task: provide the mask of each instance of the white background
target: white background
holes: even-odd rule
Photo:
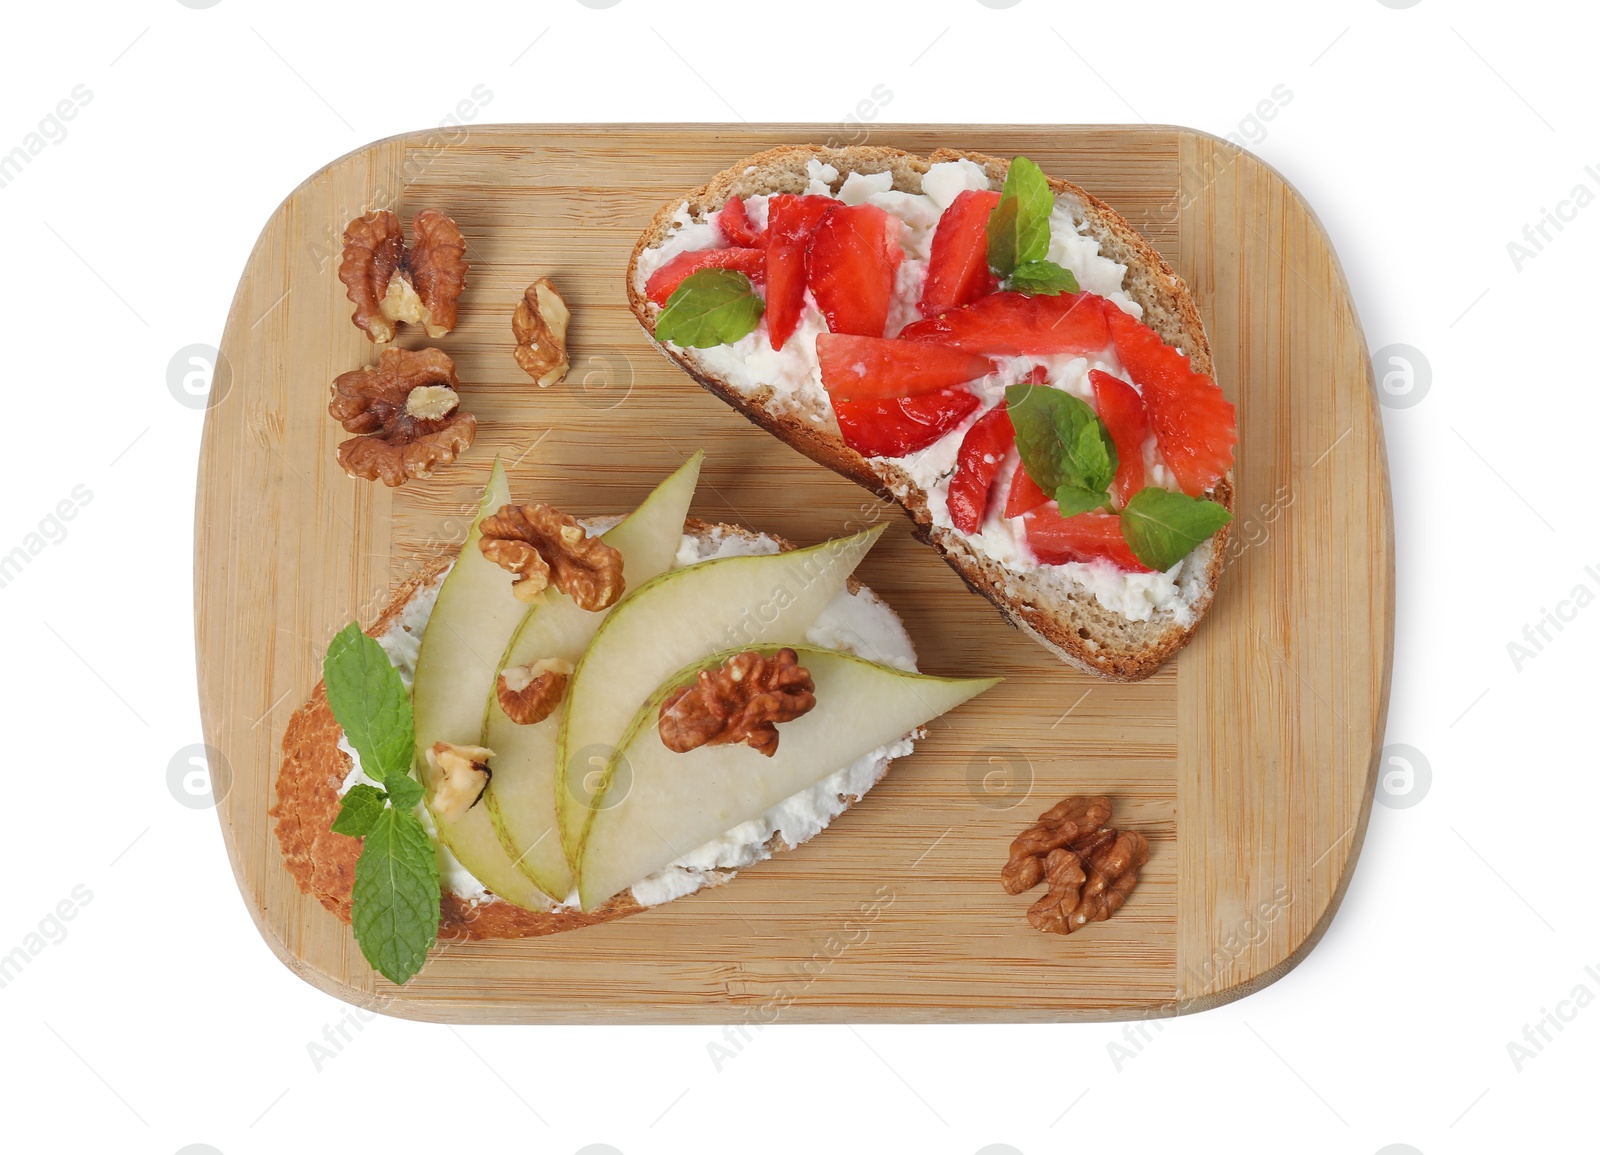
[[[0,954],[20,944],[63,899],[75,917],[0,995],[0,1096],[8,1149],[130,1152],[420,1149],[467,1141],[504,1150],[909,1149],[958,1153],[1076,1149],[1360,1152],[1574,1149],[1600,1052],[1600,1007],[1562,1004],[1580,984],[1600,997],[1593,858],[1597,812],[1592,665],[1600,612],[1583,608],[1518,668],[1507,646],[1581,585],[1600,593],[1600,547],[1592,524],[1596,395],[1592,324],[1600,168],[1590,27],[1568,6],[1415,3],[1051,5],[929,1],[890,14],[861,2],[723,6],[623,0],[602,11],[570,0],[469,5],[276,3],[13,5],[5,18],[0,154],[19,144],[80,84],[92,97],[0,195],[7,242],[0,284],[9,401],[0,554],[23,542],[63,499],[76,515],[0,594],[7,750]],[[1277,985],[1232,1006],[1158,1026],[1119,1067],[1108,1048],[1124,1027],[769,1027],[718,1073],[707,1054],[716,1028],[449,1028],[379,1018],[317,1070],[307,1050],[348,1008],[291,977],[257,938],[228,870],[214,812],[180,806],[166,784],[170,760],[200,738],[192,660],[191,515],[202,411],[179,404],[167,387],[167,363],[182,346],[215,342],[251,243],[283,195],[326,161],[382,136],[433,125],[478,84],[493,92],[482,120],[840,120],[878,84],[893,93],[881,116],[903,121],[1176,122],[1244,138],[1318,209],[1346,269],[1371,349],[1412,345],[1431,366],[1431,385],[1413,406],[1384,408],[1394,492],[1400,594],[1389,740],[1422,751],[1432,775],[1409,808],[1377,806],[1349,896],[1322,945]],[[1585,205],[1519,264],[1506,247],[1583,184]],[[1518,1067],[1507,1047],[1558,1003],[1573,1018]],[[1279,84],[1293,95],[1270,122],[1248,118]]]

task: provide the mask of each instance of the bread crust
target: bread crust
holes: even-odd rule
[[[318,684],[309,700],[290,717],[282,743],[283,758],[276,784],[277,801],[269,810],[288,872],[302,891],[311,894],[329,911],[349,924],[355,867],[363,840],[331,831],[341,805],[339,790],[353,763],[337,745],[343,732],[332,714],[322,682]],[[604,923],[652,909],[637,902],[627,890],[590,913],[563,907],[534,912],[505,901],[471,902],[447,891],[441,897],[440,941],[537,937]],[[437,580],[452,559],[446,557],[402,585],[366,633],[377,638],[394,622],[417,591]],[[759,536],[746,528],[688,518],[684,532],[700,537],[715,533],[753,538]],[[720,886],[735,877],[735,870],[713,872],[706,886]],[[772,854],[795,848],[775,833],[766,846]],[[763,535],[777,542],[781,551],[793,550],[794,544],[776,535]],[[847,586],[853,593],[864,588],[852,577]],[[847,796],[846,811],[860,796]]]
[[[892,172],[896,190],[921,192],[921,177],[931,164],[966,159],[982,166],[997,189],[1010,162],[976,152],[940,149],[925,158],[885,146],[828,147],[792,144],[756,154],[726,169],[699,188],[664,205],[645,228],[629,259],[626,286],[630,308],[659,351],[707,390],[755,424],[816,461],[900,506],[912,520],[914,537],[932,546],[972,590],[987,598],[1007,620],[1070,665],[1112,681],[1136,681],[1146,678],[1191,640],[1209,610],[1219,583],[1230,527],[1224,527],[1190,556],[1185,574],[1197,574],[1192,623],[1185,627],[1170,619],[1136,623],[1104,607],[1087,591],[1052,588],[1037,574],[1018,574],[976,551],[955,531],[935,526],[923,492],[901,468],[885,460],[876,468],[844,441],[830,411],[825,422],[810,423],[771,404],[774,394],[769,387],[745,393],[703,370],[690,356],[654,340],[654,322],[660,311],[641,291],[636,273],[641,254],[665,241],[681,204],[695,217],[720,207],[730,197],[803,191],[808,183],[807,164],[812,158],[833,166],[842,174]],[[1192,293],[1153,247],[1116,211],[1075,184],[1051,176],[1052,191],[1072,205],[1081,224],[1098,240],[1103,254],[1129,267],[1124,290],[1144,308],[1144,320],[1169,344],[1186,353],[1197,371],[1213,375],[1211,349]],[[1232,510],[1234,495],[1231,470],[1207,496]]]

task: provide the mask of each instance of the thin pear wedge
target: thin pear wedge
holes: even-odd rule
[[[430,803],[439,775],[425,755],[436,741],[475,746],[481,733],[485,696],[492,689],[506,645],[530,608],[513,595],[511,574],[483,556],[478,546],[481,521],[511,501],[503,465],[497,459],[467,538],[441,588],[423,636],[416,665],[412,691],[418,772]],[[515,865],[500,842],[487,808],[479,804],[452,820],[433,813],[439,839],[471,874],[501,898],[530,910],[546,910],[552,903]]]
[[[816,706],[801,718],[778,725],[779,744],[770,758],[745,745],[702,746],[686,753],[671,752],[661,741],[657,716],[666,695],[746,648],[771,653],[779,647],[768,645],[727,650],[671,675],[636,714],[605,772],[611,785],[606,805],[596,811],[580,848],[579,892],[583,910],[592,910],[616,893],[799,792],[808,789],[872,751],[897,740],[996,684],[1000,679],[950,679],[910,673],[835,651],[806,647],[792,647],[815,683]]]
[[[861,533],[781,554],[719,558],[661,575],[618,604],[599,629],[569,683],[558,739],[556,799],[563,850],[574,868],[585,825],[604,801],[604,771],[640,705],[673,672],[723,647],[800,638],[836,594],[883,531],[881,525]]]
[[[555,900],[566,900],[575,885],[556,825],[556,755],[560,710],[533,725],[517,725],[505,715],[491,686],[485,710],[481,745],[493,751],[491,780],[484,798],[503,846],[527,878]],[[622,552],[624,577],[630,591],[669,569],[681,544],[684,522],[693,498],[704,453],[696,453],[691,460],[662,482],[631,515],[603,535],[603,540]],[[503,668],[552,658],[577,663],[609,612],[582,610],[565,595],[551,588],[543,600],[522,622],[509,646]]]

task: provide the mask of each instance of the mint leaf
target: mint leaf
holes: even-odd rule
[[[1107,490],[1116,473],[1118,458],[1108,431],[1089,405],[1065,391],[1044,385],[1020,384],[1007,388],[1006,405],[1016,433],[1016,442],[1026,473],[1045,493],[1057,494],[1064,486],[1098,495]]]
[[[1072,271],[1047,260],[1032,260],[1017,265],[1005,282],[1004,288],[1032,295],[1057,295],[1064,292],[1079,292],[1079,285]]]
[[[374,826],[382,812],[387,797],[383,791],[364,783],[359,783],[351,788],[342,798],[340,810],[331,827],[332,832],[358,837],[365,836]]]
[[[365,774],[381,782],[393,774],[408,772],[414,758],[412,706],[402,681],[378,642],[364,634],[356,623],[351,623],[331,641],[325,658],[323,670],[327,697],[333,714],[359,756]]]
[[[1167,571],[1223,526],[1231,522],[1231,514],[1220,504],[1155,487],[1146,487],[1131,498],[1121,515],[1122,532],[1133,553],[1140,561],[1156,570]]]
[[[990,214],[987,224],[987,258],[990,268],[999,276],[1006,277],[1017,265],[1019,203],[1015,197],[1002,197]]]
[[[1048,256],[1050,238],[1049,219],[1054,206],[1054,195],[1042,170],[1028,158],[1017,156],[1010,164],[999,202],[991,213],[988,223],[988,263],[999,276],[1006,277],[1023,264],[1043,260]]]
[[[356,866],[352,895],[352,929],[364,956],[378,972],[394,984],[403,984],[420,970],[437,935],[440,913],[440,883],[434,847],[422,824],[409,810],[385,808],[367,834]]]
[[[1068,517],[1100,508],[1110,504],[1110,494],[1107,490],[1094,491],[1076,486],[1064,485],[1057,488],[1054,494],[1061,516]]]
[[[384,780],[384,786],[393,805],[402,810],[412,810],[422,798],[424,791],[423,786],[408,774],[402,772],[389,775]]]
[[[655,336],[658,341],[671,342],[683,347],[703,348],[734,342],[754,331],[764,311],[763,302],[755,293],[750,279],[742,273],[727,269],[703,269],[685,278],[671,295],[655,326]]]
[[[398,673],[379,644],[353,622],[332,639],[323,663],[326,693],[333,714],[359,756],[366,776],[383,782],[387,793],[365,783],[354,786],[345,796],[332,829],[364,838],[352,888],[352,927],[367,962],[392,982],[402,984],[420,969],[437,934],[440,912],[440,883],[433,843],[413,811],[424,790],[409,774],[414,756],[413,706]]]

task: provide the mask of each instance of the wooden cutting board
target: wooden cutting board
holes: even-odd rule
[[[1393,631],[1393,542],[1384,448],[1368,355],[1336,257],[1309,206],[1267,165],[1206,134],[1168,127],[876,126],[871,141],[924,154],[941,145],[1030,158],[1108,201],[1148,237],[1192,287],[1212,341],[1219,381],[1240,412],[1236,524],[1217,603],[1193,644],[1146,683],[1116,686],[1073,671],[1012,629],[909,532],[903,515],[749,425],[656,354],[626,307],[623,269],[640,230],[660,205],[744,156],[779,143],[825,142],[836,125],[557,125],[426,132],[379,142],[334,162],[295,190],[267,223],[242,277],[224,335],[200,464],[196,551],[197,643],[205,737],[232,776],[218,810],[236,878],[265,940],[292,971],[326,992],[405,1017],[466,1022],[1059,1020],[1169,1016],[1233,1000],[1286,974],[1323,934],[1347,885],[1366,827],[1387,703]],[[746,870],[734,884],[610,925],[534,940],[454,945],[399,989],[367,968],[347,927],[294,887],[267,819],[286,721],[317,684],[325,643],[352,618],[369,623],[404,578],[458,547],[494,456],[511,461],[513,493],[583,515],[626,511],[696,447],[709,453],[695,512],[811,543],[883,518],[891,527],[860,573],[902,613],[929,673],[1005,675],[1005,684],[947,718],[873,793],[808,846]],[[372,356],[335,275],[343,225],[376,207],[446,210],[464,229],[473,267],[457,330],[437,343],[455,359],[480,436],[456,465],[395,491],[345,477],[334,459],[343,432],[325,411],[330,381]],[[1065,794],[1111,793],[1118,824],[1148,834],[1152,858],[1124,911],[1067,938],[1035,932],[996,879],[1012,836]],[[524,286],[549,274],[574,308],[568,382],[541,392],[512,362],[509,318]]]

